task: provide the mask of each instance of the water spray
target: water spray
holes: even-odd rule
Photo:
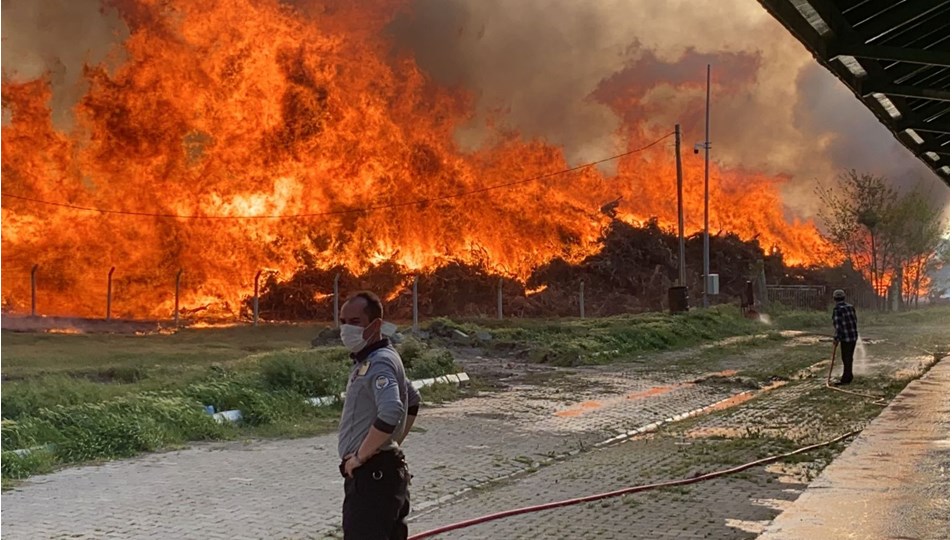
[[[885,396],[879,396],[843,389],[835,386],[831,384],[832,374],[835,362],[836,353],[838,346],[838,341],[834,341],[834,345],[832,353],[829,371],[825,386],[830,390],[874,400],[870,403],[886,407]]]

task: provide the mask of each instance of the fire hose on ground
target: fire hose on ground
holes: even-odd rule
[[[728,469],[713,472],[689,478],[629,487],[613,491],[570,499],[503,511],[447,525],[410,536],[408,540],[418,540],[449,532],[508,517],[586,503],[614,497],[662,488],[693,484],[736,473],[755,467],[771,463],[793,456],[831,445],[858,434],[862,430],[855,430],[828,441],[803,447],[786,453],[764,458]]]
[[[831,384],[832,373],[834,366],[838,342],[834,341],[834,345],[831,359],[829,372],[826,381],[826,388],[835,391],[847,394],[874,400],[870,403],[872,404],[886,407],[885,396],[879,396],[843,389]]]
[[[507,510],[447,525],[410,536],[408,540],[418,540],[496,520],[519,515],[532,513],[585,503],[662,488],[693,484],[729,475],[831,445],[858,434],[863,430],[855,430],[828,441],[799,448],[790,452],[756,460],[742,465],[689,478],[623,488],[618,490],[531,506]],[[885,397],[842,389],[831,384],[832,375],[838,343],[834,342],[829,372],[826,381],[826,388],[843,393],[874,400],[873,404],[885,406]]]

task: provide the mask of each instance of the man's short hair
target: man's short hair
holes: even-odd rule
[[[834,291],[833,295],[833,299],[836,300],[845,300],[846,296],[846,292],[840,289],[838,289]]]
[[[383,313],[383,305],[381,299],[375,293],[368,291],[358,291],[348,296],[346,303],[359,298],[366,300],[366,305],[363,312],[368,316],[368,321],[373,321],[378,318],[382,319]]]

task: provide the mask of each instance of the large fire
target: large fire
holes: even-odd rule
[[[594,166],[501,189],[481,189],[571,168],[560,148],[501,128],[481,150],[465,152],[454,143],[454,131],[472,116],[473,97],[462,89],[443,87],[428,79],[408,53],[395,55],[384,28],[402,6],[400,1],[307,3],[272,0],[114,0],[114,5],[130,29],[123,62],[114,71],[98,65],[87,66],[88,90],[74,108],[75,126],[69,133],[55,129],[50,117],[50,77],[25,82],[3,79],[3,105],[8,118],[3,127],[2,293],[4,309],[21,312],[30,310],[30,271],[34,264],[42,293],[38,310],[44,314],[102,315],[108,269],[114,265],[114,317],[171,317],[175,274],[182,268],[182,308],[214,304],[235,312],[240,298],[251,293],[255,272],[268,267],[287,277],[305,261],[320,266],[344,265],[355,273],[388,259],[413,271],[427,271],[450,259],[482,264],[519,278],[555,256],[577,260],[592,252],[607,218],[598,208],[621,196],[617,215],[629,222],[657,216],[666,227],[676,224],[674,138],[617,160],[617,170],[607,173]],[[818,263],[824,245],[812,222],[786,221],[779,190],[784,178],[712,166],[710,229],[758,238],[764,247],[780,246],[788,263]],[[688,233],[701,229],[703,217],[703,161],[689,152],[684,153],[685,211]],[[628,122],[620,135],[633,150],[669,133],[644,122]],[[717,83],[714,91],[731,91],[727,83]],[[700,81],[681,84],[696,89]]]

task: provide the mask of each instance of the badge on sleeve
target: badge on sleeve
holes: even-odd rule
[[[385,388],[391,383],[390,379],[383,375],[376,377],[374,384],[379,391]]]

